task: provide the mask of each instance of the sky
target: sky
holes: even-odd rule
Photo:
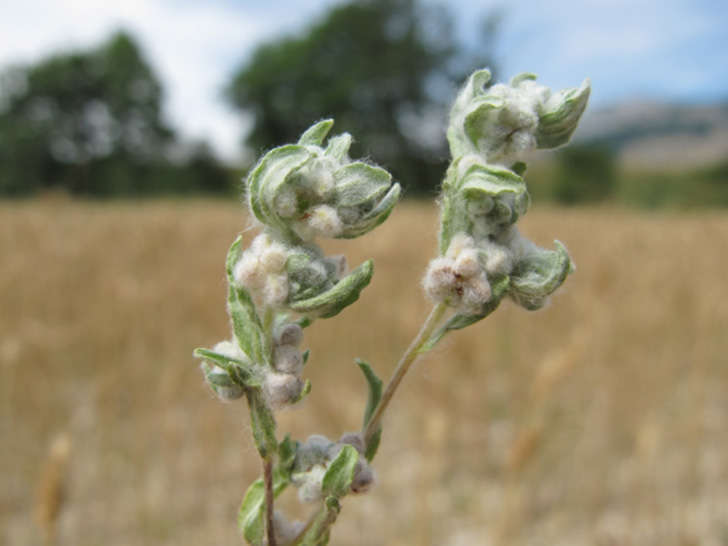
[[[628,99],[704,102],[728,99],[728,3],[724,0],[533,0],[451,0],[447,3],[456,15],[457,31],[465,42],[472,41],[480,17],[495,9],[500,10],[502,21],[495,41],[497,66],[505,77],[524,71],[537,73],[544,84],[559,88],[577,86],[586,75],[592,80],[591,109]],[[234,161],[241,155],[241,138],[250,121],[229,109],[222,98],[222,88],[256,45],[285,33],[300,31],[340,0],[126,0],[122,2],[100,2],[96,0],[0,0],[0,66],[34,61],[61,48],[80,48],[98,45],[115,29],[124,28],[136,36],[166,89],[165,115],[185,137],[207,139],[223,158]]]

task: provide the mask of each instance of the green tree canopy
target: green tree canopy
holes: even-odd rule
[[[62,188],[72,193],[91,195],[120,195],[199,191],[222,192],[232,188],[232,174],[219,164],[205,144],[189,145],[185,160],[172,161],[168,158],[174,145],[179,153],[181,146],[162,114],[162,85],[132,37],[124,32],[117,32],[97,48],[56,54],[29,66],[17,66],[4,71],[0,81],[0,195],[25,195],[49,188]]]
[[[300,36],[290,36],[261,45],[237,71],[226,92],[235,108],[254,115],[254,123],[246,142],[257,153],[274,146],[293,141],[314,121],[326,117],[336,118],[336,132],[349,131],[358,140],[351,154],[369,156],[389,169],[404,186],[417,191],[434,191],[442,176],[447,155],[444,136],[444,104],[452,98],[453,84],[478,63],[489,64],[487,58],[469,56],[454,38],[452,17],[444,7],[421,4],[415,0],[360,0],[337,6]]]
[[[3,167],[0,171],[0,184],[5,193],[26,193],[42,187],[63,186],[75,192],[93,192],[93,185],[104,182],[88,176],[104,165],[122,160],[133,165],[148,163],[162,155],[165,147],[173,139],[173,132],[163,121],[161,115],[162,87],[131,36],[119,31],[97,49],[54,55],[32,66],[12,68],[4,74],[0,104],[0,156]]]

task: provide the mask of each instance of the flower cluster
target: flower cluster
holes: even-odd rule
[[[506,294],[527,309],[537,309],[543,306],[572,270],[573,265],[564,247],[557,240],[555,251],[540,248],[520,235],[515,223],[528,211],[530,199],[522,176],[526,165],[520,161],[524,152],[536,148],[552,148],[568,142],[586,105],[590,90],[588,79],[581,87],[554,93],[536,82],[533,74],[522,74],[512,79],[509,85],[499,84],[485,87],[491,76],[486,69],[472,75],[459,94],[452,109],[447,133],[453,158],[443,185],[440,243],[440,256],[431,262],[423,281],[425,291],[433,301],[448,304],[459,315],[451,325],[468,325],[492,312]]]

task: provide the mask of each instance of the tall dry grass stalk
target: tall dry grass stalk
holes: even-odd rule
[[[68,464],[71,453],[71,439],[68,433],[63,432],[57,435],[51,444],[38,481],[35,509],[36,520],[42,532],[45,544],[51,546],[57,543],[58,520],[66,498],[66,489]]]

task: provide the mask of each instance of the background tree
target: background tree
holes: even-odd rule
[[[350,131],[357,139],[358,148],[352,150],[353,156],[366,155],[385,166],[410,190],[433,192],[441,179],[447,157],[443,132],[444,105],[452,98],[454,87],[476,65],[493,65],[487,56],[470,54],[454,37],[452,15],[443,7],[422,4],[415,0],[361,0],[335,7],[300,36],[289,36],[261,45],[238,70],[228,88],[227,95],[235,108],[254,115],[254,123],[246,142],[257,153],[271,147],[295,140],[315,120],[327,117],[336,118],[336,131]],[[491,38],[495,19],[490,18],[484,40]]]
[[[216,162],[207,149],[198,146],[185,156],[187,160],[174,163],[168,159],[170,148],[179,145],[172,130],[162,117],[162,86],[133,38],[125,32],[118,32],[96,49],[57,54],[28,67],[14,67],[3,74],[0,90],[0,194],[20,195],[50,188],[63,188],[76,194],[119,195],[200,190],[220,191],[221,184],[230,188],[230,174]],[[217,179],[208,181],[202,178],[203,174]],[[195,168],[188,171],[186,162]]]

